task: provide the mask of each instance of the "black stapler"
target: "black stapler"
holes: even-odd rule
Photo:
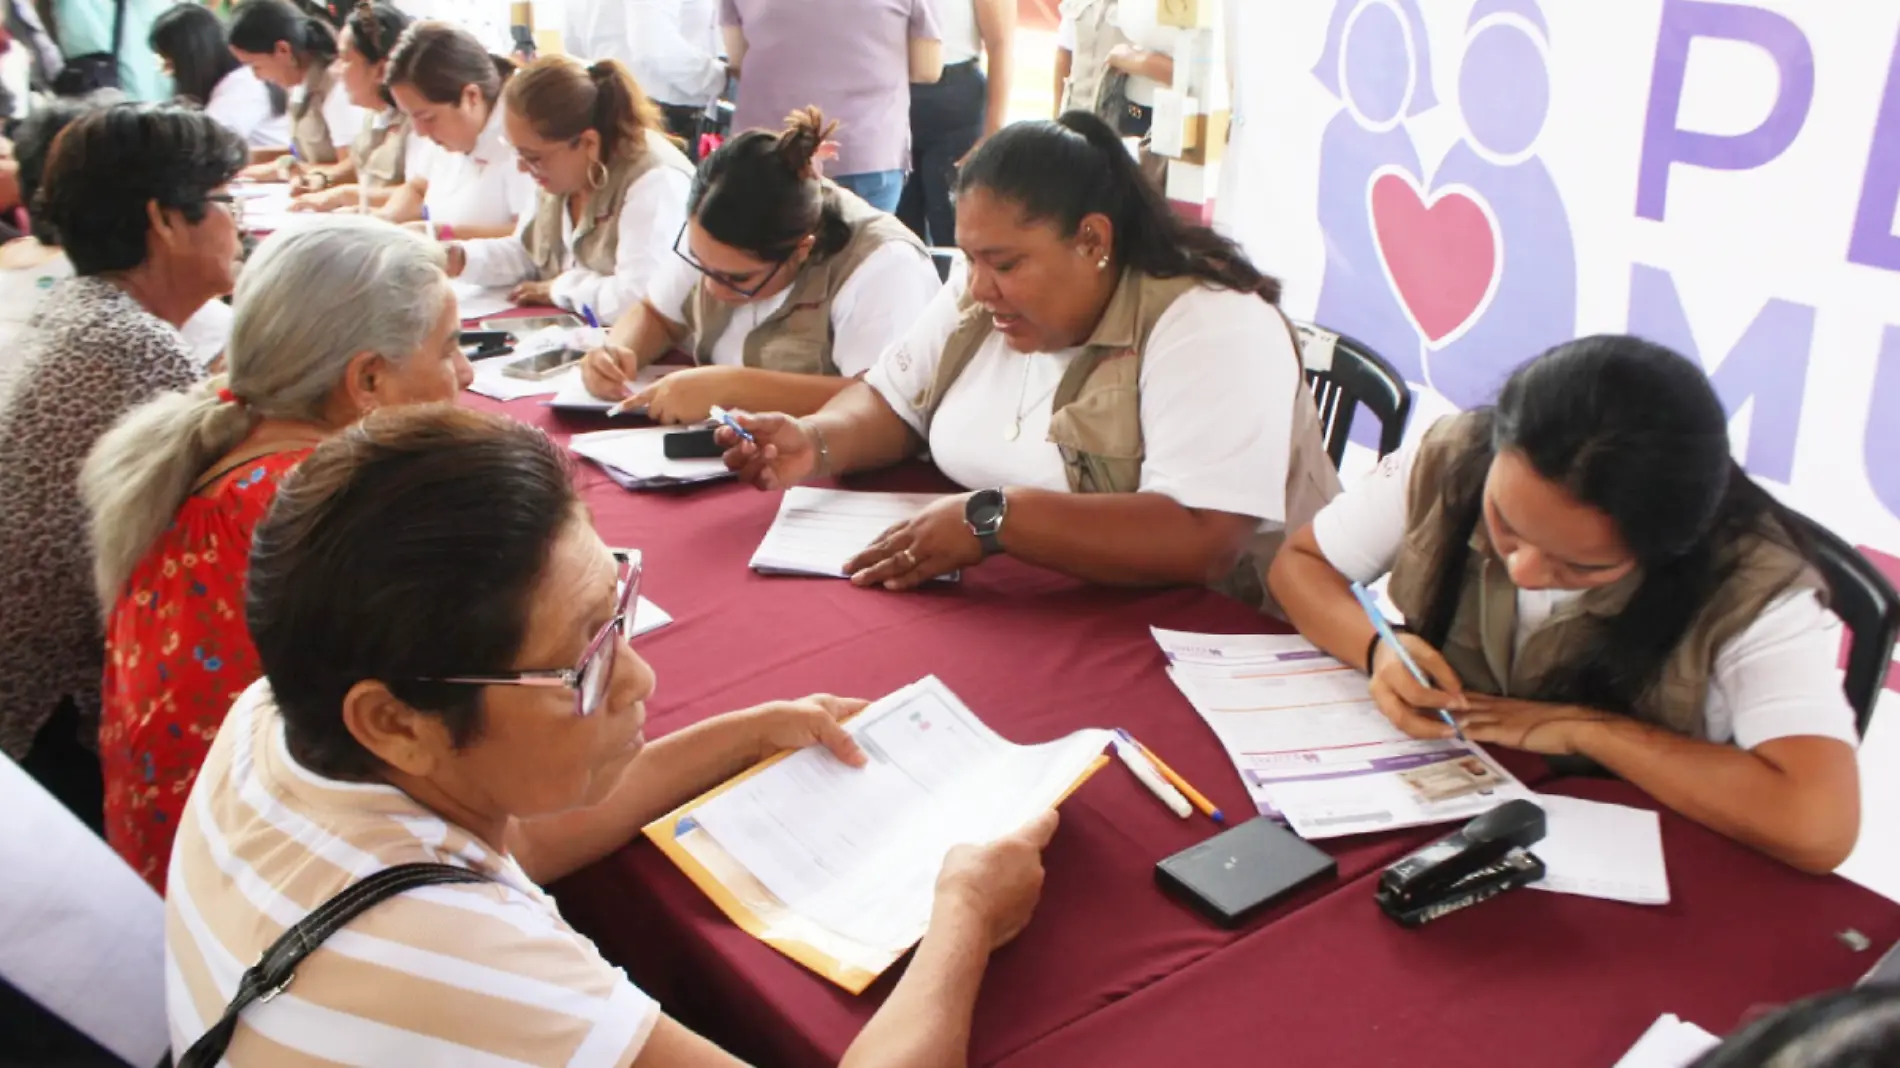
[[[1531,801],[1520,799],[1506,802],[1473,819],[1459,831],[1413,852],[1385,869],[1374,896],[1380,908],[1403,926],[1415,927],[1544,877],[1544,863],[1527,850],[1546,835],[1546,813]]]

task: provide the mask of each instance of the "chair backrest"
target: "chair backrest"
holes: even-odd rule
[[[1302,357],[1308,383],[1318,406],[1326,450],[1337,469],[1343,461],[1356,409],[1362,405],[1381,422],[1378,451],[1381,457],[1396,450],[1402,442],[1413,399],[1404,379],[1385,359],[1358,340],[1317,325],[1295,321],[1295,327],[1302,340]]]
[[[1843,690],[1855,711],[1859,732],[1864,736],[1889,670],[1896,639],[1900,634],[1900,596],[1882,573],[1853,546],[1817,522],[1797,513],[1798,526],[1812,547],[1816,563],[1829,587],[1831,608],[1852,634]]]

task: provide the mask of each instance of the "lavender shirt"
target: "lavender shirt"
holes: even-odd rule
[[[832,176],[907,169],[909,161],[909,79],[908,42],[910,38],[941,39],[931,0],[722,0],[722,24],[741,28],[747,44],[733,128],[779,130],[787,113],[814,104],[838,122],[839,158],[824,168]]]

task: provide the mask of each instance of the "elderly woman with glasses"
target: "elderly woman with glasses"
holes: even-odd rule
[[[98,604],[93,595],[85,511],[74,486],[81,463],[100,435],[125,412],[163,390],[186,388],[200,372],[178,328],[233,285],[241,237],[227,186],[249,158],[243,139],[203,113],[176,107],[122,105],[85,114],[60,134],[44,167],[35,222],[47,226],[77,275],[54,286],[19,345],[22,373],[0,416],[0,747],[95,822],[99,805],[98,767],[89,736],[98,714],[102,643]]]
[[[320,445],[287,481],[254,541],[247,614],[266,677],[236,702],[199,776],[177,837],[166,911],[173,1050],[185,1051],[218,1023],[247,969],[280,933],[364,878],[417,861],[466,868],[478,881],[403,892],[350,920],[298,966],[286,990],[240,1013],[223,1063],[245,1067],[296,1061],[420,1065],[502,1063],[681,1068],[738,1063],[676,1022],[566,924],[542,886],[621,847],[648,822],[774,751],[819,744],[850,766],[868,760],[837,722],[863,704],[824,695],[721,715],[648,742],[644,727],[656,677],[625,637],[640,585],[639,557],[604,546],[575,492],[563,451],[538,432],[506,419],[443,405],[380,412]],[[989,953],[1025,926],[1041,887],[1040,851],[1056,827],[1051,813],[997,843],[952,851],[940,876],[931,926],[900,982],[843,1060],[846,1065],[963,1064],[975,997]]]
[[[793,114],[780,134],[752,130],[729,141],[700,164],[687,204],[688,220],[675,243],[676,262],[656,276],[642,304],[617,321],[604,348],[589,353],[582,372],[593,395],[643,408],[657,421],[673,423],[702,421],[714,405],[809,415],[865,371],[911,327],[940,287],[927,252],[908,227],[819,175],[818,163],[836,126],[812,108]],[[699,367],[667,376],[639,395],[630,384],[638,371],[673,347],[686,348]]]

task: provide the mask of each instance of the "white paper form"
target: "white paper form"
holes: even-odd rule
[[[677,428],[648,427],[634,429],[605,431],[575,435],[569,441],[569,448],[577,454],[628,476],[635,481],[692,482],[731,476],[721,458],[679,460],[667,458],[664,452],[664,440],[667,433],[677,432]]]
[[[569,376],[561,376],[561,387],[547,403],[551,407],[567,410],[606,412],[618,402],[596,397],[586,389],[582,376],[577,372]],[[632,383],[636,391],[646,389],[668,374],[689,368],[679,365],[650,365],[639,371]]]
[[[1537,889],[1649,905],[1666,905],[1670,899],[1658,814],[1652,811],[1555,795],[1538,795],[1533,799],[1546,813],[1547,836],[1530,848],[1546,867],[1545,878],[1529,885]]]
[[[868,945],[900,950],[920,939],[930,916],[936,880],[945,855],[957,844],[987,842],[1011,832],[1058,802],[1100,757],[1111,736],[1106,730],[1089,729],[1043,745],[1017,746],[996,735],[933,676],[883,698],[846,725],[871,759],[867,768],[853,769],[819,748],[803,750],[698,807],[692,820],[788,907],[829,929]]]
[[[510,287],[484,287],[454,279],[450,285],[457,298],[459,318],[464,321],[484,319],[515,310],[517,306],[509,299]]]
[[[750,567],[765,573],[802,574],[842,578],[848,576],[844,565],[892,526],[911,518],[941,497],[935,494],[897,493],[870,493],[796,486],[785,491],[777,516],[751,561]]]
[[[1719,1044],[1719,1039],[1697,1025],[1681,1019],[1673,1014],[1664,1014],[1647,1030],[1634,1047],[1617,1062],[1615,1068],[1685,1068],[1705,1053]]]
[[[1283,820],[1302,837],[1319,838],[1468,819],[1510,798],[1531,796],[1521,784],[1474,745],[1453,740],[1412,739],[1392,725],[1371,701],[1364,676],[1294,635],[1205,635],[1155,629],[1154,636],[1170,659],[1170,677],[1219,738],[1261,813]]]

